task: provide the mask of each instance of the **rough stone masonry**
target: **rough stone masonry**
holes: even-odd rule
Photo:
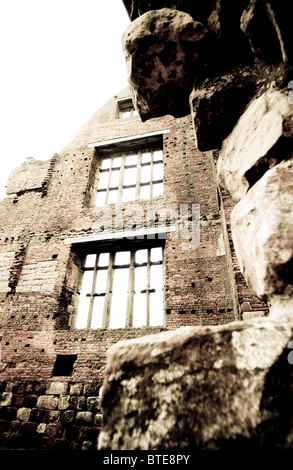
[[[218,175],[220,184],[228,189],[236,204],[231,214],[233,239],[243,275],[259,297],[270,304],[270,318],[209,328],[189,328],[119,344],[109,350],[106,380],[103,387],[102,405],[105,425],[99,440],[100,449],[168,449],[172,448],[227,449],[238,447],[254,448],[264,446],[283,448],[292,448],[293,423],[292,396],[292,368],[288,355],[293,324],[292,313],[293,258],[292,203],[292,107],[288,95],[288,87],[292,77],[292,45],[290,17],[287,2],[271,0],[213,1],[208,2],[123,0],[133,22],[122,37],[129,73],[129,82],[137,108],[143,119],[169,113],[175,116],[185,113],[189,101],[194,122],[195,140],[200,150],[219,149]],[[188,36],[182,30],[182,24],[187,25]]]

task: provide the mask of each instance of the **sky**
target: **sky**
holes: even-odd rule
[[[113,96],[127,85],[126,65],[121,46],[121,38],[130,22],[122,0],[0,0],[0,200],[5,197],[5,185],[11,171],[30,157],[41,160],[45,160],[62,150],[84,123]]]

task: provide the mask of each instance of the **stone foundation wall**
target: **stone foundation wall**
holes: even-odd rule
[[[38,381],[17,383],[2,381],[0,385],[0,448],[5,449],[75,450],[88,450],[95,449],[97,439],[102,423],[99,393],[101,382],[82,383],[78,382],[44,382]]]

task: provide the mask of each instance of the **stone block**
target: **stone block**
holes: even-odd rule
[[[20,424],[21,424],[19,420],[13,420],[15,421],[11,421],[11,431],[13,432],[17,432],[19,430],[20,426]]]
[[[10,406],[12,402],[12,400],[13,394],[10,392],[3,392],[2,395],[0,403],[0,406]]]
[[[46,392],[47,395],[66,395],[68,392],[68,385],[67,383],[59,382],[51,382]]]
[[[35,433],[36,432],[37,424],[33,422],[22,422],[20,426],[20,433],[23,435],[31,435]]]
[[[41,382],[36,382],[34,388],[35,386],[35,393],[37,393],[39,395],[45,394],[46,388],[46,384]]]
[[[138,450],[207,449],[221,450],[234,448],[249,449],[261,446],[290,448],[293,444],[291,425],[286,426],[293,419],[292,390],[293,369],[288,360],[288,345],[293,333],[293,319],[260,318],[247,322],[235,322],[225,325],[209,327],[183,327],[177,330],[117,343],[108,350],[105,377],[102,393],[103,427],[99,436],[99,450]]]
[[[67,410],[61,413],[60,422],[70,423],[74,421],[76,412],[75,410]]]
[[[46,425],[47,426],[45,423],[40,423],[37,428],[36,431],[36,432],[40,434],[44,434],[46,429]]]
[[[70,384],[69,394],[72,395],[78,395],[76,396],[82,395],[83,389],[83,384],[79,383],[73,383],[75,384]]]
[[[5,391],[8,392],[16,393],[17,389],[17,388],[16,384],[12,382],[8,382],[6,385]]]
[[[16,394],[14,398],[14,402],[15,406],[20,407],[21,407],[23,403],[24,395],[20,394]]]
[[[55,410],[58,406],[58,399],[57,397],[48,395],[49,396],[40,396],[38,399],[36,407],[38,408],[42,408],[51,410]]]
[[[2,419],[0,419],[0,434],[7,431],[10,426],[10,422],[6,420]]]
[[[93,443],[90,441],[83,441],[82,446],[82,450],[89,450],[93,449]]]
[[[100,413],[98,413],[94,415],[94,426],[101,427],[102,427],[102,414]]]
[[[176,117],[183,116],[189,113],[189,97],[195,75],[199,66],[203,44],[207,31],[200,22],[194,21],[192,17],[187,13],[166,8],[150,11],[139,17],[131,23],[125,32],[122,39],[122,45],[125,55],[128,73],[128,81],[132,94],[134,104],[140,115],[142,121],[167,114],[171,114]]]
[[[293,127],[293,109],[288,100],[288,91],[275,89],[271,87],[259,97],[254,99],[240,118],[230,135],[223,142],[218,163],[218,173],[220,182],[230,193],[235,201],[239,201],[256,182],[262,177],[265,172],[285,159],[292,157]]]
[[[265,315],[264,311],[245,311],[244,313],[243,311],[242,317],[244,321],[249,320],[251,320],[255,318],[260,318],[265,316]]]
[[[40,409],[34,408],[31,410],[30,419],[33,422],[41,423],[40,422],[44,420],[43,419],[45,411],[44,409]]]
[[[87,426],[92,424],[93,420],[93,415],[91,412],[87,411],[81,411],[77,412],[76,418],[75,420],[76,424],[83,426]]]
[[[23,399],[23,406],[32,408],[35,407],[38,399],[38,396],[36,395],[25,395]]]
[[[58,409],[61,410],[65,410],[69,408],[70,406],[70,396],[64,396],[59,398]]]
[[[70,399],[70,407],[74,409],[75,410],[84,410],[86,407],[86,399],[87,398],[83,397],[72,396]]]
[[[32,409],[28,408],[22,407],[23,408],[19,408],[17,412],[17,418],[22,421],[29,421],[31,410]]]
[[[87,400],[87,409],[90,411],[99,411],[100,409],[100,398],[98,397],[88,397]]]
[[[43,418],[44,422],[55,422],[59,421],[60,416],[61,412],[56,410],[46,410]]]
[[[91,396],[98,395],[99,393],[100,385],[94,382],[90,382],[92,383],[88,383],[84,384],[84,395],[87,396]]]
[[[264,74],[264,66],[256,65],[253,67],[247,66],[235,67],[232,72],[221,73],[220,76],[206,78],[201,84],[195,81],[193,89],[190,95],[190,107],[196,136],[197,146],[200,151],[210,151],[216,149],[220,149],[224,140],[228,137],[250,101],[254,96],[257,90],[267,81],[267,77],[270,70],[269,66]]]
[[[293,159],[278,165],[271,169],[257,182],[234,208],[231,215],[231,223],[234,246],[241,270],[248,284],[258,297],[269,303],[271,315],[292,314],[292,298],[293,294],[292,279],[293,245],[293,187],[292,183],[293,175]]]
[[[51,437],[55,438],[60,436],[62,429],[62,427],[60,423],[48,423],[45,430],[45,434]]]

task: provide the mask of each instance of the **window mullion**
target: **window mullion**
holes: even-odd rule
[[[108,204],[109,198],[109,192],[111,179],[112,173],[113,160],[113,156],[111,156],[111,162],[109,170],[108,179],[107,187],[106,189],[106,193],[105,204]]]
[[[150,291],[149,293],[150,287],[150,254],[151,250],[149,249],[148,248],[147,261],[147,279],[146,298],[146,308],[147,306],[146,313],[146,325],[149,326],[150,320]]]
[[[153,150],[151,150],[151,164],[150,162],[151,167],[150,182],[150,196],[151,200],[153,196],[153,172],[154,174],[153,167],[153,160],[154,156],[153,154]]]
[[[122,202],[123,200],[123,186],[125,171],[126,158],[126,154],[124,153],[120,156],[122,157],[121,161],[120,174],[119,184],[118,191],[118,195],[117,202]]]
[[[130,264],[129,269],[128,288],[127,301],[126,320],[126,327],[130,327],[133,326],[133,315],[134,293],[134,284],[135,268],[134,264],[135,260],[135,252],[132,251],[130,254]]]
[[[87,328],[90,328],[92,319],[93,309],[94,296],[96,283],[97,275],[97,269],[98,259],[99,255],[97,255],[93,274],[92,289],[91,288],[90,300],[88,316],[87,323]]]
[[[109,262],[108,272],[106,286],[106,292],[104,306],[102,323],[102,327],[107,327],[109,324],[111,305],[111,299],[113,280],[114,270],[113,265],[114,267],[114,258],[115,254],[114,253],[110,253]]]
[[[140,196],[140,191],[141,173],[141,168],[142,156],[142,152],[141,150],[137,152],[138,157],[137,168],[136,188],[135,194],[135,198],[138,199]]]

